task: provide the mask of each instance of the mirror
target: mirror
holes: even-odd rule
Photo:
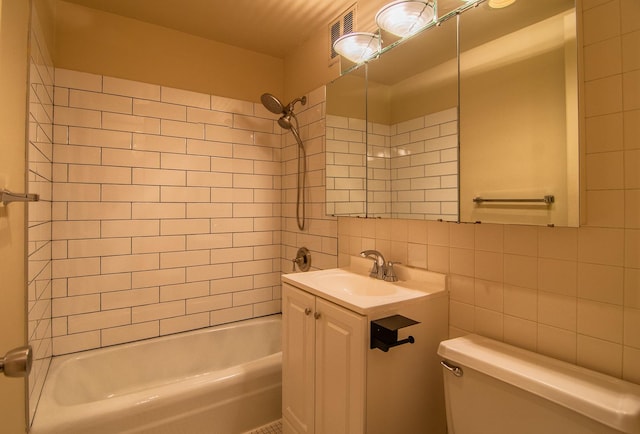
[[[578,171],[576,25],[574,0],[519,0],[507,8],[493,10],[486,1],[465,9],[456,21],[454,10],[449,18],[411,38],[383,49],[381,56],[347,73],[327,86],[327,214],[427,219],[578,226]],[[346,125],[350,119],[359,119],[360,136],[354,133],[341,146],[334,140],[330,116]],[[341,169],[340,174],[354,173],[349,179],[333,179],[335,159],[329,152],[344,153],[349,149],[350,170]],[[474,202],[475,197],[506,199],[541,198],[554,195],[554,203]],[[356,149],[367,151],[364,161],[351,153]],[[346,102],[345,88],[358,100]],[[347,106],[359,106],[359,113],[347,113]],[[460,32],[460,55],[458,60],[456,31]],[[458,106],[460,111],[459,129],[457,123]],[[362,147],[362,127],[366,141]],[[336,202],[337,197],[351,204]]]
[[[457,97],[456,26],[455,19],[427,29],[418,35],[392,47],[381,56],[340,77],[326,86],[326,143],[327,149],[326,172],[326,214],[390,218],[441,219],[454,221],[458,220],[457,131]]]
[[[572,226],[578,226],[578,156],[577,71],[576,20],[573,0],[550,0],[520,1],[504,9],[492,9],[487,2],[460,15],[460,220],[467,221]]]
[[[457,102],[456,19],[426,29],[418,36],[405,41],[369,63],[367,100],[368,140],[367,144],[368,184],[368,216],[458,221],[458,171]]]
[[[366,74],[367,65],[365,64],[347,74],[340,77],[326,87],[326,161],[325,165],[326,187],[326,214],[331,215],[355,216],[366,217],[366,210],[367,175],[366,162],[367,147],[366,138],[366,93],[367,89]]]

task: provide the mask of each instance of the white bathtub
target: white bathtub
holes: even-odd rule
[[[31,430],[31,434],[133,434],[234,434],[241,433],[281,418],[281,315],[275,315],[211,328],[54,358],[49,371]]]

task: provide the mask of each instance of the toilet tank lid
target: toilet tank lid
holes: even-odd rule
[[[457,365],[475,370],[551,401],[625,433],[640,434],[640,385],[625,381],[565,362],[477,335],[469,335],[440,342],[438,353],[442,358]]]

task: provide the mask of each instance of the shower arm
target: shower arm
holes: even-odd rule
[[[290,102],[287,106],[284,113],[287,114],[293,114],[293,110],[295,105],[298,101],[302,103],[302,105],[306,105],[307,100],[306,96],[302,96],[295,99]]]

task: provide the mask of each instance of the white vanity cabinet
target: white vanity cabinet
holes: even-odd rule
[[[387,282],[369,277],[370,261],[363,261],[361,268],[353,257],[350,267],[283,275],[282,305],[283,317],[282,353],[283,363],[283,433],[288,434],[375,434],[415,433],[446,434],[446,420],[441,368],[437,350],[440,341],[447,339],[448,321],[448,295],[445,275],[401,266],[397,268],[399,282]]]
[[[367,334],[367,317],[356,313],[326,300],[284,283],[283,288],[283,417],[284,433],[309,434],[357,434],[365,432],[365,398]]]

